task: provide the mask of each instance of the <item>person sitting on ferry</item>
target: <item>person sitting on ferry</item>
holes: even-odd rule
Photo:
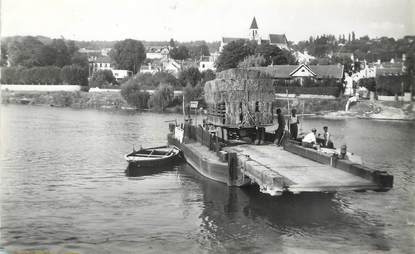
[[[305,136],[302,141],[302,145],[305,147],[312,148],[314,148],[316,144],[316,131],[318,131],[314,128],[313,127],[312,131]]]

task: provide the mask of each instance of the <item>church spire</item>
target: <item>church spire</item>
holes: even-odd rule
[[[255,17],[254,17],[251,24],[250,29],[258,29],[257,23]]]
[[[250,29],[250,36],[249,36],[251,40],[258,40],[258,28],[256,20],[256,18],[254,17],[251,24]]]

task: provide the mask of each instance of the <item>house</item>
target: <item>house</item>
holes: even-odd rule
[[[131,77],[133,73],[131,72],[133,71],[125,70],[119,70],[111,69],[112,72],[114,77],[115,77],[116,81],[118,82],[128,77]]]
[[[274,45],[280,48],[281,49],[289,50],[288,43],[288,41],[285,35],[286,34],[269,34],[269,43],[270,45]]]
[[[269,34],[266,38],[268,39],[264,39],[260,36],[259,29],[257,23],[256,18],[254,17],[251,23],[251,25],[249,29],[249,33],[248,37],[242,38],[244,37],[222,37],[219,51],[221,52],[226,45],[232,41],[243,40],[247,41],[250,40],[257,41],[258,44],[267,43],[271,45],[275,45],[281,49],[289,50],[288,40],[287,39],[285,34]]]
[[[199,66],[198,68],[200,72],[201,72],[211,69],[209,70],[216,71],[215,62],[218,56],[218,53],[214,53],[209,56],[202,56],[199,62]]]
[[[138,72],[142,73],[146,73],[155,74],[157,72],[161,70],[157,65],[152,63],[153,62],[149,62],[147,65],[143,65],[140,67],[140,71]]]
[[[151,60],[156,59],[160,59],[168,57],[169,53],[170,50],[168,46],[148,46],[146,49],[146,58]]]
[[[182,68],[182,67],[178,62],[173,59],[169,58],[166,58],[161,61],[162,66],[161,70],[164,71],[168,72],[177,77],[179,73]]]
[[[299,65],[278,65],[263,67],[251,67],[250,69],[260,70],[268,74],[274,79],[280,79],[284,80],[304,78],[312,78],[316,80],[329,79],[335,79],[339,81],[343,79],[344,69],[344,65],[308,65],[303,64]]]
[[[111,59],[107,56],[102,56],[98,57],[92,56],[88,58],[89,62],[91,74],[97,71],[102,70],[112,70],[113,68]]]
[[[344,70],[344,65],[308,65],[302,64],[300,65],[279,65],[264,67],[252,67],[248,69],[258,70],[271,77],[274,81],[275,90],[277,94],[301,94],[324,95],[338,96],[343,86]]]

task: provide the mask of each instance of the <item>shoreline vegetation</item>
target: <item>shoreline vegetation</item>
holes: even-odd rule
[[[287,103],[289,102],[290,109],[296,108],[298,113],[313,117],[321,117],[327,119],[336,119],[359,118],[385,120],[404,120],[415,121],[415,102],[386,102],[363,100],[351,105],[350,110],[346,112],[345,109],[347,98],[327,99],[310,98],[310,99],[291,98],[289,99],[282,98],[275,101],[274,107],[280,107],[283,111],[283,113],[288,115]],[[1,102],[3,105],[8,104],[20,104],[39,105],[55,107],[67,107],[77,109],[120,110],[160,112],[156,107],[152,107],[144,109],[139,109],[131,105],[123,98],[119,92],[96,92],[92,93],[80,91],[74,92],[15,92],[5,90],[1,92]],[[166,108],[161,112],[166,113],[182,113],[182,105],[181,102]]]

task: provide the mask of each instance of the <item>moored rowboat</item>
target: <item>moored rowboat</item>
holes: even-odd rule
[[[157,167],[161,166],[170,165],[180,161],[181,157],[181,153],[179,149],[175,146],[169,145],[171,146],[164,146],[149,148],[141,149],[137,151],[133,151],[133,152],[124,156],[125,160],[132,166],[139,167]]]

